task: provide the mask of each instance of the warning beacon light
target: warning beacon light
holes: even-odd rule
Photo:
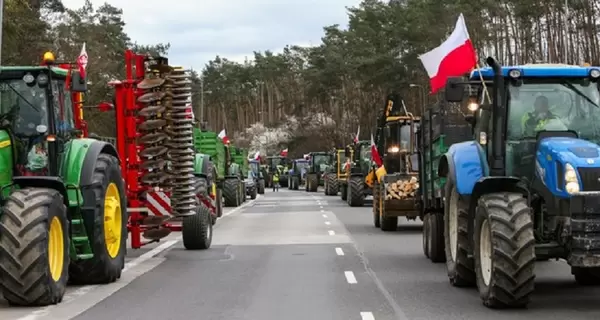
[[[46,64],[50,64],[54,63],[55,59],[55,57],[53,53],[49,51],[47,52],[45,52],[43,56],[43,63]]]

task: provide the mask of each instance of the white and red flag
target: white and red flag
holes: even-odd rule
[[[76,62],[82,79],[85,79],[86,72],[86,68],[88,63],[88,55],[86,51],[86,43],[84,43],[81,50],[80,54],[77,59]]]
[[[222,140],[224,144],[228,144],[230,142],[228,137],[227,137],[225,129],[223,129],[218,135],[218,137]]]
[[[436,48],[419,56],[420,59],[430,79],[431,91],[432,95],[445,86],[448,77],[460,76],[472,70],[477,64],[477,60],[475,50],[470,38],[462,12],[457,21],[454,29],[449,38]]]
[[[287,157],[288,153],[288,148],[285,149],[280,152],[280,156],[285,157]]]
[[[353,142],[356,144],[359,142],[360,126],[359,124],[357,131],[357,132],[354,138]]]
[[[371,134],[371,157],[378,167],[381,167],[383,163],[381,158],[378,152],[377,147],[374,141],[373,134]]]

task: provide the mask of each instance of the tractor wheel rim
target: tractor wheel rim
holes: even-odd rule
[[[491,234],[488,219],[483,221],[481,227],[479,243],[480,241],[480,248],[479,253],[481,273],[483,281],[486,286],[490,286],[492,271],[492,249]]]
[[[50,223],[49,229],[48,240],[48,262],[50,274],[53,280],[56,282],[61,278],[64,268],[64,259],[65,255],[64,240],[64,234],[62,225],[58,217],[53,217]]]
[[[458,249],[457,247],[458,239],[458,196],[455,190],[452,190],[450,195],[449,213],[448,230],[449,235],[450,249],[452,261],[456,261]]]
[[[112,259],[116,258],[119,254],[121,246],[122,230],[121,200],[118,188],[115,183],[110,183],[106,190],[104,202],[104,234],[105,246],[108,254]]]

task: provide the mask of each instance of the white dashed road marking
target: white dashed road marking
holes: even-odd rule
[[[361,318],[363,320],[375,320],[375,319],[372,313],[370,312],[360,312]]]
[[[356,284],[357,282],[357,281],[353,272],[351,271],[346,271],[344,272],[347,282],[350,284]]]
[[[330,225],[332,223],[328,221],[325,221],[325,223],[326,225]]]
[[[337,247],[336,249],[335,247],[336,254],[340,256],[344,256],[344,252],[343,252],[342,248]]]
[[[330,236],[331,234],[331,236],[335,235],[335,232],[333,230],[329,230],[328,232]]]

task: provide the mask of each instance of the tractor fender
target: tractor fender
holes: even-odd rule
[[[118,154],[114,146],[105,142],[87,138],[75,139],[68,142],[66,146],[66,155],[61,168],[62,176],[66,186],[70,206],[77,206],[83,204],[83,197],[81,192],[92,184],[93,174],[98,157],[102,152],[114,156],[119,160]],[[78,187],[82,190],[79,191],[74,187]]]
[[[476,211],[478,200],[482,195],[499,192],[509,192],[522,193],[528,200],[531,196],[527,187],[520,178],[509,176],[486,176],[478,180],[475,184],[471,194],[468,198],[469,204],[469,216],[468,231],[469,239],[472,240],[474,233],[474,224]]]
[[[461,195],[466,196],[471,195],[478,180],[489,175],[489,167],[486,160],[484,151],[480,145],[472,140],[464,142],[453,144],[445,155],[443,155],[438,166],[438,176],[448,178],[454,181],[457,191]]]
[[[13,178],[13,183],[21,188],[47,188],[56,190],[62,194],[64,203],[67,207],[69,204],[67,188],[62,179],[58,177],[36,176],[18,176]]]

